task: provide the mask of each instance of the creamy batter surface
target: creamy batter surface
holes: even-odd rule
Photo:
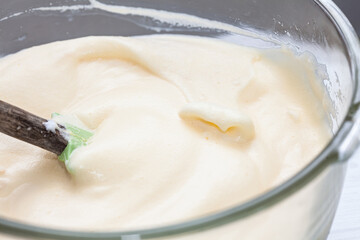
[[[260,194],[295,174],[320,152],[331,137],[330,127],[326,120],[322,102],[314,88],[317,81],[313,63],[303,56],[296,56],[286,49],[268,50],[253,49],[206,38],[164,35],[155,35],[134,38],[112,37],[89,37],[48,44],[28,49],[0,60],[0,95],[3,100],[46,118],[54,112],[60,112],[66,119],[94,132],[89,145],[78,149],[74,152],[68,165],[72,173],[68,173],[63,165],[50,153],[0,134],[0,215],[13,219],[54,227],[99,230],[147,227],[177,222],[204,215],[236,205]]]

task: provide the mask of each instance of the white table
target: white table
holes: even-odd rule
[[[334,222],[329,235],[328,240],[360,240],[360,149],[359,149],[350,160],[348,166],[347,174],[342,194],[337,212],[335,217]]]

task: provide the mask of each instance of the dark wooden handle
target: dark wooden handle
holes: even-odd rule
[[[0,132],[10,136],[34,145],[59,155],[63,152],[66,147],[68,143],[66,139],[62,136],[57,129],[55,133],[47,130],[44,124],[47,120],[34,115],[19,108],[4,102],[0,100]],[[59,125],[59,127],[64,128],[64,127]]]

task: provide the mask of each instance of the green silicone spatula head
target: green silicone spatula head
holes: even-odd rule
[[[58,159],[63,162],[64,162],[66,167],[69,172],[73,172],[72,171],[69,166],[69,163],[71,155],[77,148],[87,145],[89,140],[93,135],[93,133],[89,131],[76,126],[69,123],[62,123],[62,127],[63,126],[66,128],[61,131],[65,131],[66,137],[68,141],[68,143],[66,147],[62,153],[58,156]],[[61,115],[57,113],[53,113],[52,115],[52,119],[58,118]]]

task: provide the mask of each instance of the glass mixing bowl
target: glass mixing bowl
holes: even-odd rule
[[[256,47],[274,47],[284,44],[298,52],[309,52],[316,57],[320,67],[318,72],[331,99],[334,110],[331,114],[334,137],[322,152],[295,176],[279,186],[249,201],[213,214],[200,217],[176,224],[148,229],[129,229],[117,232],[86,232],[47,228],[0,218],[0,227],[1,239],[24,239],[120,239],[124,240],[155,239],[197,240],[230,239],[255,240],[260,239],[293,240],[326,239],[338,202],[343,182],[347,161],[351,156],[359,143],[360,123],[358,82],[359,78],[359,42],[354,30],[337,6],[329,0],[198,0],[102,0],[98,2],[85,0],[13,0],[0,2],[0,55],[7,55],[32,46],[55,41],[91,35],[119,35],[126,36],[169,33],[207,36]],[[175,15],[174,19],[157,19],[148,8],[198,16],[187,22],[175,23],[184,15]],[[125,8],[115,6],[137,7],[128,12]],[[139,15],[139,7],[144,8],[143,15]],[[254,38],[248,29],[260,36]],[[158,11],[155,16],[161,17]]]

